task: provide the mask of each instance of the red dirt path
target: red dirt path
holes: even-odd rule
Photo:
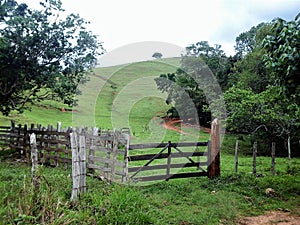
[[[180,127],[193,127],[202,130],[207,133],[210,133],[211,131],[211,129],[210,128],[202,127],[196,127],[190,124],[185,123],[184,124],[182,120],[178,119],[164,119],[163,127],[167,128],[166,129],[175,131],[182,134],[189,135],[193,135],[188,133],[180,129]],[[176,126],[178,124],[181,126]]]

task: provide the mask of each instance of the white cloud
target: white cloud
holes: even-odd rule
[[[261,22],[268,22],[274,18],[279,17],[288,20],[294,19],[300,8],[300,0],[249,0],[245,1],[241,0],[216,0],[206,1],[190,0],[186,1],[178,0],[154,0],[150,1],[132,0],[104,0],[100,1],[90,0],[62,0],[63,6],[68,12],[79,13],[80,16],[91,22],[90,28],[95,34],[99,35],[99,39],[104,42],[104,47],[109,51],[127,44],[145,41],[158,41],[167,42],[184,47],[199,41],[205,40],[212,44],[221,44],[228,54],[233,54],[235,37],[240,33],[248,30]],[[37,5],[40,0],[24,0],[30,5]]]

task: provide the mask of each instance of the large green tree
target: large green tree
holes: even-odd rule
[[[12,110],[17,110],[21,112],[26,108],[30,106],[31,103],[51,97],[59,99],[67,104],[72,105],[74,96],[78,84],[85,81],[86,77],[86,71],[95,66],[97,55],[103,53],[103,49],[101,44],[91,32],[86,30],[87,22],[78,15],[72,14],[65,16],[62,15],[64,11],[60,0],[42,0],[40,9],[31,9],[25,4],[20,4],[14,0],[0,0],[0,21],[1,25],[0,36],[0,110],[4,115],[8,115]]]
[[[232,87],[224,93],[228,111],[227,124],[227,128],[234,132],[242,132],[254,135],[258,138],[271,141],[286,142],[289,147],[293,139],[297,141],[300,135],[299,72],[299,52],[300,46],[299,15],[295,21],[285,21],[281,19],[273,20],[270,24],[266,24],[256,31],[257,32],[255,36],[260,38],[256,43],[255,47],[236,63],[230,78],[234,78],[235,82],[231,81]]]
[[[171,74],[162,74],[156,81],[159,90],[169,93],[168,94],[167,104],[173,102],[174,106],[169,111],[173,117],[179,117],[178,110],[190,121],[193,119],[199,122],[203,125],[208,125],[211,120],[211,112],[218,112],[215,110],[211,110],[214,103],[221,95],[221,87],[225,88],[227,81],[227,74],[229,73],[231,65],[220,45],[211,46],[205,41],[201,41],[186,48],[187,52],[188,53],[181,58],[181,66],[177,71]],[[194,105],[189,105],[187,101],[192,101]],[[213,113],[214,117],[218,116]]]

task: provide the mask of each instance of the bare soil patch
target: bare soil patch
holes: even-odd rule
[[[248,217],[241,219],[236,223],[239,225],[300,225],[300,209],[298,209],[296,213],[287,212],[279,211],[270,211],[262,215],[254,217]]]

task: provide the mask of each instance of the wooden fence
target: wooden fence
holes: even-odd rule
[[[76,141],[77,152],[84,151],[84,153],[79,153],[87,156],[87,167],[93,175],[110,181],[129,182],[165,180],[180,178],[206,176],[212,178],[220,175],[220,141],[219,124],[216,119],[212,124],[212,129],[211,140],[206,142],[186,143],[171,143],[171,141],[164,143],[130,144],[130,137],[128,131],[108,131],[100,134],[96,127],[91,130],[76,135],[84,142],[78,145]]]
[[[22,155],[26,156],[27,160],[30,161],[30,134],[34,133],[36,136],[36,143],[38,150],[38,157],[41,163],[53,165],[58,166],[60,162],[66,164],[71,163],[70,134],[71,128],[63,130],[61,128],[61,123],[58,123],[56,128],[49,124],[47,127],[43,127],[40,125],[35,126],[34,124],[24,126],[20,125],[16,126],[13,120],[10,127],[4,126],[0,127],[0,146],[2,150],[12,149],[17,151]]]
[[[36,141],[35,143],[37,150],[37,162],[56,166],[63,164],[67,165],[72,163],[73,171],[77,171],[79,177],[83,175],[89,174],[111,181],[118,181],[123,183],[133,181],[142,181],[165,180],[188,177],[208,176],[212,178],[220,175],[220,143],[219,124],[216,119],[212,124],[211,140],[206,142],[186,143],[171,143],[170,141],[166,143],[130,144],[130,131],[127,129],[108,131],[104,131],[97,128],[88,129],[82,128],[73,129],[69,128],[62,130],[59,122],[55,128],[53,126],[43,127],[39,125],[35,127],[32,123],[31,127],[18,125],[16,127],[13,121],[11,127],[0,127],[0,138],[3,148],[9,147],[18,151],[27,156],[28,161],[30,161],[30,135],[34,133]],[[82,160],[86,166],[86,170],[78,169],[73,169],[78,167],[82,169]],[[75,185],[73,189],[80,189],[85,186],[80,187]]]
[[[10,133],[11,127],[9,126],[0,126],[0,150],[6,150],[10,148]]]
[[[130,145],[129,150],[134,151],[138,150],[138,151],[147,149],[153,152],[153,149],[161,149],[158,153],[130,155],[129,158],[129,164],[133,165],[133,162],[140,162],[142,161],[147,162],[140,166],[134,166],[128,168],[129,178],[134,181],[143,181],[166,180],[178,178],[196,177],[203,176],[208,176],[208,172],[207,168],[209,164],[208,160],[208,156],[210,151],[210,146],[209,142],[183,143],[173,143],[172,144],[170,140],[168,143],[160,143],[142,144]],[[185,172],[180,169],[185,168],[194,168],[194,171]],[[206,151],[200,151],[199,146],[205,146],[207,147]],[[148,171],[145,176],[138,176],[145,171]],[[194,149],[182,150],[185,149],[188,147],[193,147]],[[200,157],[204,157],[204,161],[200,161]],[[159,164],[152,165],[157,160]],[[175,171],[172,174],[172,170]],[[176,160],[176,162],[172,161]]]

